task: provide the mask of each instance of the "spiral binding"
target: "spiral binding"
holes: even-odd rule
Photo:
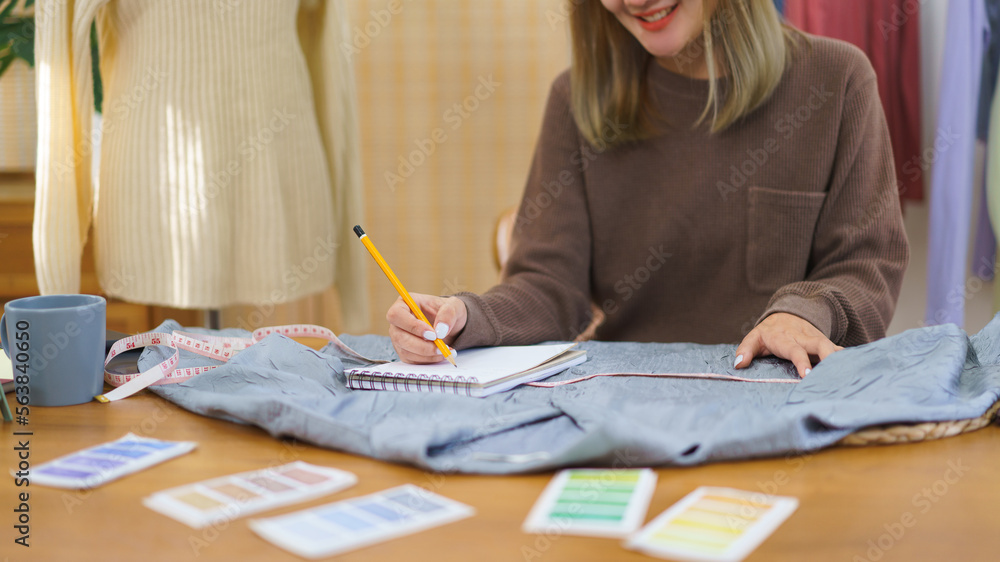
[[[416,373],[401,373],[387,374],[376,371],[367,370],[353,371],[348,377],[348,387],[357,390],[385,390],[411,392],[425,392],[452,393],[458,395],[472,396],[472,389],[480,384],[478,378],[474,376],[458,376],[454,377]]]

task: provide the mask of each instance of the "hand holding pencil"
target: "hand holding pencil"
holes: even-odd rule
[[[448,337],[450,333],[457,334],[464,326],[466,318],[465,304],[456,298],[444,299],[427,295],[416,294],[416,300],[405,288],[360,226],[355,226],[354,231],[399,294],[401,299],[391,308],[387,317],[390,321],[390,335],[401,360],[414,363],[429,363],[438,362],[443,358],[457,367],[456,357],[457,353],[445,344],[445,339],[454,340],[454,336]],[[441,322],[432,325],[424,313],[425,309],[437,319],[441,306],[449,301],[458,301],[460,311],[449,325]],[[431,354],[432,347],[428,349],[428,341],[437,348],[438,354]],[[404,312],[405,317],[400,318],[400,310],[404,306],[410,314]],[[453,303],[449,308],[456,308]],[[403,324],[405,328],[398,325]]]

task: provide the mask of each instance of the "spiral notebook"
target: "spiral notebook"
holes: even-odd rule
[[[512,388],[521,384],[536,381],[563,371],[586,361],[586,351],[571,349],[577,344],[552,344],[548,345],[487,347],[461,351],[458,355],[458,369],[445,361],[429,365],[417,365],[399,362],[346,370],[348,387],[359,390],[383,390],[413,392],[431,392],[452,393],[477,397],[483,397]]]

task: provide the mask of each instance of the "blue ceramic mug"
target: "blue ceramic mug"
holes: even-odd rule
[[[103,384],[106,317],[106,302],[104,298],[92,295],[47,295],[23,298],[7,302],[0,320],[0,344],[11,361],[18,403],[37,406],[63,406],[88,402],[103,392]]]

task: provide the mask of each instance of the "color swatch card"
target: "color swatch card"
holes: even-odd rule
[[[621,470],[611,469],[572,469],[561,471],[552,479],[535,504],[522,527],[526,533],[552,533],[607,537],[625,537],[636,531],[642,524],[656,484],[656,474],[648,469]]]
[[[674,560],[711,562],[739,561],[744,559],[785,521],[798,506],[798,500],[790,497],[769,496],[758,492],[754,493],[727,488],[699,487],[656,518],[626,543],[627,547],[648,554]]]
[[[266,510],[310,499],[345,489],[357,483],[357,477],[349,472],[296,461],[282,466],[227,476],[165,490],[144,499],[143,503],[148,507],[194,528],[202,528],[217,522],[228,521]]]
[[[45,463],[31,471],[31,483],[61,488],[82,489],[93,488],[119,478],[192,451],[196,446],[196,442],[175,442],[142,437],[129,433],[120,439],[92,447]]]
[[[267,519],[250,520],[249,527],[260,536],[279,547],[305,558],[325,557],[377,543],[469,517],[474,514],[474,508],[427,491],[415,485],[408,484],[376,493]]]

